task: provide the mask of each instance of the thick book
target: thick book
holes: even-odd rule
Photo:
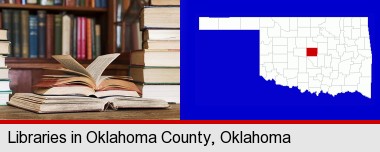
[[[69,15],[63,15],[62,20],[62,43],[61,41],[62,47],[62,55],[70,55],[71,49],[70,51],[71,43],[71,19]]]
[[[171,30],[153,29],[148,29],[144,31],[143,35],[144,41],[153,40],[180,40],[180,30]]]
[[[145,50],[141,50],[133,51],[132,50],[130,59],[131,65],[150,66],[160,66],[175,67],[179,67],[180,65],[180,50],[163,50],[165,49],[159,50],[153,50],[147,49]]]
[[[69,55],[58,55],[52,56],[65,68],[55,69],[49,69],[63,72],[68,74],[66,75],[45,75],[41,81],[34,86],[34,93],[44,95],[71,95],[94,96],[98,97],[111,96],[133,96],[138,97],[141,92],[139,90],[135,84],[131,81],[129,77],[125,76],[102,76],[102,74],[108,65],[120,55],[118,54],[109,54],[107,55],[99,56],[86,68],[85,68]]]
[[[115,110],[127,108],[129,109],[142,108],[166,108],[170,107],[168,103],[163,100],[142,98],[124,97],[98,98],[85,97],[71,96],[43,96],[35,94],[29,93],[16,93],[10,100],[7,104],[13,106],[23,109],[31,111],[37,113],[53,113],[76,112],[83,112],[98,111]]]
[[[38,54],[39,58],[45,58],[46,54],[46,11],[43,11],[39,10],[38,12],[37,10],[38,18]]]
[[[38,19],[37,15],[30,15],[29,18],[29,51],[30,52],[29,55],[30,58],[37,58],[38,56],[38,23]]]
[[[137,84],[138,88],[141,90],[143,99],[144,98],[148,98],[166,100],[164,101],[171,102],[180,103],[180,85],[167,85],[157,84],[153,85],[145,84]]]
[[[8,76],[9,70],[7,67],[0,67],[0,80],[4,80],[4,79],[8,80],[9,78],[9,74]]]
[[[47,30],[46,35],[47,39],[46,46],[46,58],[51,59],[55,51],[55,47],[54,46],[55,42],[54,40],[55,38],[54,33],[55,35],[54,28],[54,19],[55,19],[53,14],[49,14],[47,15],[46,28]]]
[[[54,27],[55,25],[54,30],[55,36],[54,40],[55,48],[55,53],[53,54],[58,55],[62,55],[62,16],[61,14],[57,14],[56,16],[55,14],[54,21]]]
[[[0,55],[6,55],[10,54],[10,44],[12,44],[8,41],[0,41]]]
[[[0,29],[0,41],[9,40],[8,37],[8,30],[4,29]]]
[[[130,75],[133,79],[133,81],[141,83],[152,84],[180,84],[180,68],[178,67],[157,67],[139,66],[135,66],[131,65],[129,73]]]
[[[180,8],[178,7],[145,7],[142,11],[140,23],[141,23],[141,29],[150,28],[176,28],[176,29],[180,28]]]
[[[180,49],[180,41],[178,40],[148,40],[143,43],[143,48],[146,49]]]
[[[13,36],[11,40],[12,44],[12,49],[13,55],[11,56],[17,57],[21,57],[21,24],[21,11],[19,10],[14,10],[12,13],[12,33],[13,31],[12,36]]]
[[[155,6],[179,6],[180,4],[180,0],[150,0],[150,5]]]
[[[28,58],[29,56],[29,24],[29,11],[27,10],[22,10],[21,13],[21,47],[22,57],[24,58]]]

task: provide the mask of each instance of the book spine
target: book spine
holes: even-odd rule
[[[37,12],[38,16],[38,48],[39,52],[38,54],[40,58],[45,58],[46,50],[46,18],[46,11],[39,11]]]
[[[47,16],[46,29],[47,27],[46,37],[48,38],[46,44],[46,58],[50,59],[50,57],[51,59],[54,51],[55,51],[54,48],[55,50],[54,43],[55,42],[54,39],[55,39],[54,32],[55,34],[54,29],[54,15],[52,14],[48,14]]]
[[[30,15],[29,18],[29,29],[30,27],[29,34],[29,38],[30,36],[29,42],[30,54],[30,58],[37,58],[38,56],[38,25],[38,17],[35,15]]]
[[[71,36],[71,51],[72,51],[71,53],[73,57],[73,58],[77,58],[77,46],[76,48],[77,42],[77,20],[73,15],[72,17],[72,22],[71,26],[72,24],[71,29],[72,29]]]
[[[93,8],[95,8],[95,0],[90,0],[90,6]]]
[[[1,11],[0,14],[0,29],[3,29],[3,16]]]
[[[22,4],[22,0],[15,0],[15,4]]]
[[[86,59],[86,51],[87,49],[86,46],[87,48],[86,43],[87,39],[86,38],[86,29],[87,25],[86,24],[87,22],[85,17],[82,17],[81,22],[82,22],[81,27],[81,39],[82,37],[81,42],[81,59]]]
[[[108,6],[108,1],[106,0],[101,0],[102,2],[102,8],[107,8]]]
[[[39,0],[39,5],[54,5],[54,1],[52,0]]]
[[[66,6],[76,6],[76,1],[74,0],[66,0],[65,3]]]
[[[21,27],[20,22],[21,18],[20,15],[21,11],[19,10],[14,10],[12,15],[13,21],[12,25],[13,31],[13,40],[10,42],[13,42],[13,53],[14,57],[21,57],[21,31],[20,33]]]
[[[29,11],[25,10],[24,10],[22,11],[21,12],[21,41],[22,45],[21,47],[22,57],[24,58],[28,58],[29,56]]]
[[[101,6],[101,0],[95,0],[95,7],[97,8],[101,8],[102,4]]]
[[[60,14],[58,14],[56,15],[55,16],[54,26],[55,36],[54,42],[55,46],[55,53],[53,54],[58,55],[62,55],[62,15]]]
[[[7,34],[8,40],[12,40],[13,38],[13,34],[12,36],[13,31],[12,24],[12,20],[11,16],[12,10],[7,9],[3,9],[2,11],[3,25],[2,25],[4,29],[8,30],[8,36]],[[11,43],[10,46],[11,50],[8,51],[10,52],[9,56],[10,56],[14,55],[12,53],[13,50],[12,49],[13,43]]]
[[[37,0],[26,0],[27,2],[27,4],[37,4]]]
[[[62,5],[62,0],[54,0],[53,4],[54,2],[54,5],[60,6],[58,5]]]
[[[70,35],[71,31],[70,26],[71,28],[71,20],[69,15],[64,15],[62,18],[62,55],[70,55],[70,45],[71,47],[70,43],[71,39]]]
[[[86,23],[86,38],[87,42],[86,40],[87,47],[86,45],[87,54],[86,56],[88,60],[91,60],[92,58],[92,43],[91,28],[91,18],[87,18]]]
[[[92,59],[95,59],[97,57],[96,54],[96,48],[95,43],[96,45],[95,40],[95,19],[91,19],[91,47],[92,55]]]
[[[96,38],[95,42],[96,46],[95,44],[96,52],[96,56],[100,56],[101,54],[101,29],[100,25],[96,24],[98,25],[95,25],[95,40]]]
[[[21,3],[22,5],[26,5],[27,4],[26,0],[22,0]]]
[[[77,17],[76,21],[77,19],[77,50],[76,48],[77,52],[77,55],[76,55],[78,59],[81,59],[81,47],[82,49],[81,44],[81,38],[82,40],[81,36],[81,32],[82,32],[81,26],[82,22],[81,21],[81,17]]]

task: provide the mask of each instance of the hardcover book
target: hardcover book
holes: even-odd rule
[[[46,11],[42,11],[40,10],[37,12],[38,16],[38,53],[39,51],[38,56],[41,58],[45,58],[46,52]]]
[[[132,96],[139,97],[140,92],[136,85],[132,82],[130,78],[125,76],[101,76],[103,72],[110,63],[120,55],[118,54],[109,54],[107,55],[99,56],[86,68],[85,68],[69,55],[58,55],[52,56],[65,68],[55,69],[49,69],[63,72],[68,74],[66,75],[45,75],[41,81],[34,86],[34,93],[42,95],[71,95],[94,96],[99,97],[119,95],[117,96]]]
[[[21,13],[21,47],[22,57],[24,58],[28,58],[29,56],[29,24],[29,11],[25,10],[22,10]]]
[[[29,18],[29,49],[30,55],[29,53],[30,58],[37,58],[38,56],[38,23],[38,19],[37,15],[30,15]]]
[[[7,104],[13,106],[23,109],[31,111],[37,113],[53,113],[76,112],[101,111],[122,109],[127,108],[168,108],[169,104],[162,100],[141,98],[125,97],[121,97],[97,98],[74,96],[43,96],[30,93],[16,93],[10,100]]]

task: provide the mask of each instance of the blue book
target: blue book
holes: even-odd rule
[[[46,11],[41,11],[40,9],[37,13],[38,15],[38,25],[38,57],[40,58],[45,58],[46,52]]]
[[[37,58],[38,56],[38,25],[38,19],[37,15],[30,15],[29,18],[29,46],[30,58]]]
[[[95,0],[95,7],[97,8],[101,8],[102,7],[102,3],[100,2],[103,0]]]
[[[101,0],[102,5],[101,3],[102,7],[103,8],[107,8],[108,6],[108,1],[106,0]]]
[[[62,5],[62,0],[54,0],[54,5]]]

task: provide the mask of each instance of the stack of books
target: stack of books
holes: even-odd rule
[[[180,103],[180,6],[180,0],[151,0],[151,5],[144,8],[141,13],[140,24],[143,31],[143,50],[135,51],[131,51],[131,57],[130,76],[138,83],[138,87],[141,89],[143,98],[153,98],[166,100],[166,101]]]
[[[10,82],[8,72],[9,74],[9,70],[7,67],[5,63],[5,58],[9,53],[10,42],[8,38],[8,31],[3,29],[0,29],[0,105],[6,105],[6,101],[7,103],[9,100],[9,96],[12,92],[10,88]]]
[[[55,6],[68,6],[83,7],[102,8],[106,8],[108,0],[0,0],[0,4],[16,4],[23,5],[32,4],[36,5]]]
[[[101,28],[99,24],[96,24],[95,18],[90,18],[64,14],[47,14],[46,11],[37,11],[37,14],[30,14],[28,10],[19,10],[3,9],[0,16],[0,28],[8,29],[9,31],[8,36],[12,42],[10,56],[14,57],[31,58],[46,58],[50,59],[53,55],[71,55],[75,58],[83,60],[90,60],[95,58],[101,54]]]
[[[141,93],[137,87],[128,76],[102,76],[103,72],[109,64],[117,58],[120,54],[107,54],[109,55],[98,56],[86,69],[73,58],[69,55],[62,55],[52,56],[64,67],[59,69],[48,69],[67,73],[64,75],[44,75],[41,81],[34,86],[34,94],[28,93],[16,93],[10,100],[8,104],[16,107],[32,111],[38,113],[77,112],[92,111],[103,111],[109,109],[115,110],[119,108],[165,108],[169,107],[168,103],[162,100],[139,98]]]

